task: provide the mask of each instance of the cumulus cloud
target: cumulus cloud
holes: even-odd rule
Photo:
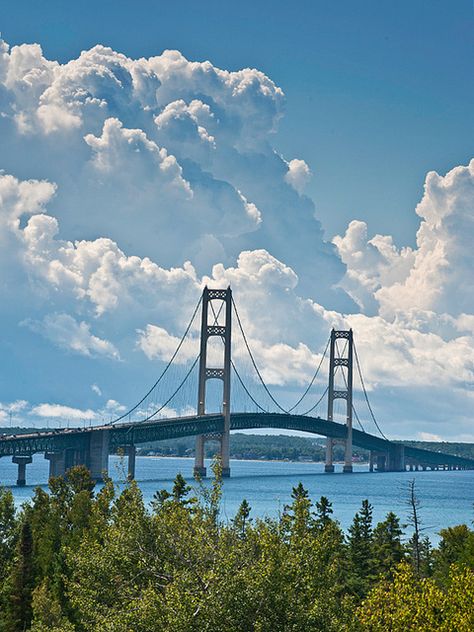
[[[95,420],[99,417],[96,412],[90,409],[84,410],[63,405],[57,404],[42,403],[32,408],[31,414],[43,418],[58,418],[64,420]]]
[[[287,163],[288,165],[288,170],[284,177],[286,182],[288,182],[297,192],[301,194],[312,175],[309,167],[305,161],[301,159],[293,159]]]
[[[374,314],[378,312],[379,304],[376,297],[378,290],[391,285],[407,277],[415,259],[415,252],[410,248],[397,249],[391,236],[376,235],[369,240],[368,235],[368,227],[364,221],[352,220],[343,236],[335,236],[333,241],[337,248],[342,260],[347,266],[346,274],[341,285],[354,299],[365,313]]]
[[[310,171],[303,160],[286,161],[275,152],[269,142],[283,112],[284,92],[259,70],[251,69],[229,72],[210,63],[189,61],[179,51],[164,51],[160,56],[134,60],[103,46],[96,46],[64,65],[45,58],[38,44],[9,47],[2,42],[3,90],[0,94],[1,165],[12,174],[23,173],[55,183],[61,192],[49,210],[59,220],[62,233],[72,239],[112,238],[126,253],[149,257],[164,266],[179,266],[188,258],[202,275],[218,260],[229,265],[244,247],[273,249],[276,256],[284,261],[285,250],[294,268],[293,253],[296,246],[309,255],[298,262],[301,283],[315,284],[314,258],[324,271],[313,290],[338,303],[345,299],[333,286],[345,272],[331,244],[326,244],[311,201],[297,195]],[[346,307],[352,305],[346,295]]]
[[[46,316],[42,321],[30,320],[23,321],[23,325],[40,334],[55,344],[64,349],[72,351],[87,356],[104,356],[119,360],[119,353],[115,346],[110,342],[93,335],[90,330],[90,325],[83,321],[77,322],[72,316],[62,313],[54,313]]]
[[[372,311],[379,310],[385,318],[394,318],[397,314],[418,311],[444,313],[457,317],[474,312],[472,269],[473,260],[471,238],[474,231],[474,217],[472,210],[474,199],[474,159],[469,165],[456,167],[443,176],[431,171],[426,178],[423,198],[415,210],[421,219],[417,235],[417,247],[397,249],[390,236],[377,235],[368,240],[366,223],[356,221],[351,222],[344,236],[338,236],[333,239],[342,259],[347,266],[347,273],[341,284],[350,292],[361,306]]]

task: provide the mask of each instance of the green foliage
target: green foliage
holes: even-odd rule
[[[390,630],[396,632],[471,632],[474,628],[474,611],[472,607],[474,596],[474,572],[466,567],[451,566],[447,590],[443,590],[430,578],[420,578],[412,565],[402,563],[396,571],[392,582],[383,582],[376,586],[356,613],[363,630],[374,632]]]
[[[49,493],[37,488],[32,501],[16,513],[10,492],[0,491],[0,552],[4,579],[0,594],[0,632],[32,631],[37,632],[289,632],[323,631],[329,632],[437,630],[466,632],[474,629],[472,603],[474,596],[474,532],[464,525],[442,530],[439,547],[434,551],[424,537],[416,542],[420,571],[413,562],[413,546],[404,545],[399,519],[392,512],[373,528],[371,504],[364,500],[345,536],[334,518],[330,501],[323,496],[314,504],[301,482],[292,489],[291,502],[278,519],[251,519],[249,502],[243,500],[234,518],[224,522],[221,509],[222,485],[220,461],[213,462],[214,477],[209,483],[198,480],[192,488],[180,474],[170,489],[157,491],[151,510],[145,506],[139,486],[131,480],[119,491],[109,478],[95,495],[87,469],[75,468],[63,479],[51,479]]]

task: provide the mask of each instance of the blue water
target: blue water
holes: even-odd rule
[[[425,532],[433,541],[437,541],[437,532],[444,527],[465,523],[471,526],[474,519],[474,471],[436,471],[368,474],[366,465],[355,465],[355,473],[343,475],[340,471],[341,466],[336,466],[336,473],[328,475],[323,472],[323,465],[318,463],[249,461],[231,460],[232,477],[224,481],[222,511],[223,518],[232,518],[244,497],[252,506],[252,515],[276,517],[290,501],[292,487],[301,481],[314,501],[324,494],[333,502],[334,515],[346,530],[364,498],[368,498],[374,508],[374,521],[382,520],[388,511],[394,511],[404,523],[407,517],[406,499],[408,482],[415,477],[417,494],[421,504],[420,512]],[[157,489],[170,488],[178,471],[192,483],[193,458],[136,457],[136,477],[146,502],[150,502]],[[48,463],[40,453],[33,457],[33,463],[27,466],[27,486],[23,488],[16,487],[17,466],[6,458],[0,459],[0,484],[11,487],[18,504],[30,499],[37,485],[45,486],[48,475]],[[109,463],[109,472],[115,480],[123,480],[123,465],[118,458],[111,456]]]

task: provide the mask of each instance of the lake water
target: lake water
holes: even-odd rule
[[[355,465],[353,474],[341,474],[341,466],[336,466],[336,474],[324,474],[322,463],[249,461],[231,460],[231,478],[224,481],[222,511],[224,518],[232,518],[244,497],[251,504],[253,516],[276,516],[290,500],[292,488],[301,481],[308,490],[313,501],[325,494],[333,504],[334,515],[345,529],[349,526],[354,514],[359,508],[362,500],[367,498],[374,507],[374,520],[381,520],[388,511],[393,511],[405,522],[407,514],[406,502],[408,482],[415,477],[417,494],[421,504],[420,512],[425,532],[433,541],[437,540],[437,532],[444,527],[465,523],[471,526],[474,518],[474,471],[456,471],[369,473],[366,465]],[[164,488],[170,489],[174,478],[179,471],[192,483],[193,458],[136,457],[136,477],[146,502],[150,502],[156,490]],[[11,487],[18,505],[32,497],[36,485],[44,486],[48,476],[48,463],[40,453],[33,456],[33,463],[27,466],[27,486],[20,488],[16,487],[17,467],[7,458],[0,459],[0,484]],[[122,478],[119,458],[111,455],[109,463],[109,472],[116,481]]]

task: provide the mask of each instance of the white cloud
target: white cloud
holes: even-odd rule
[[[64,420],[95,420],[99,419],[98,413],[90,409],[83,410],[64,405],[58,404],[43,403],[33,407],[30,414],[44,418],[58,418]]]
[[[384,317],[392,319],[399,313],[434,311],[458,316],[474,312],[472,271],[473,261],[471,238],[474,232],[474,159],[469,165],[456,167],[443,177],[431,171],[427,176],[423,198],[415,210],[422,220],[417,235],[417,249],[404,248],[397,250],[390,236],[377,236],[367,240],[367,226],[362,222],[351,222],[345,235],[335,237],[334,241],[347,268],[346,276],[341,283],[356,299],[361,306],[371,311],[379,310]]]
[[[288,182],[300,195],[304,190],[312,175],[310,168],[304,160],[300,159],[293,159],[287,163],[288,165],[288,170],[284,177],[286,182]]]
[[[168,362],[172,357],[177,349],[180,342],[180,338],[169,334],[167,330],[156,325],[148,324],[145,330],[138,330],[139,335],[137,344],[149,360],[159,357],[163,361]],[[195,358],[199,348],[199,341],[196,339],[186,339],[175,359],[177,363],[186,363],[190,360]]]
[[[100,397],[101,395],[102,397],[102,392],[100,388],[97,384],[92,384],[91,386],[91,390],[97,395]]]
[[[293,243],[301,244],[299,271],[303,283],[308,276],[312,284],[315,256],[327,270],[319,292],[341,301],[343,296],[331,288],[344,271],[330,243],[326,245],[310,199],[301,200],[292,188],[299,188],[310,171],[303,161],[294,160],[289,163],[275,153],[269,142],[283,111],[284,93],[266,75],[252,68],[229,73],[207,62],[190,62],[177,51],[165,51],[160,56],[135,60],[99,45],[63,65],[46,59],[38,45],[24,45],[10,49],[2,43],[4,92],[0,94],[0,111],[4,111],[0,132],[5,140],[0,150],[0,159],[4,168],[14,174],[21,163],[22,172],[47,173],[61,192],[49,211],[59,220],[63,235],[75,240],[109,237],[125,252],[152,258],[167,267],[182,265],[189,258],[202,275],[219,259],[229,265],[244,247],[271,249],[277,240],[281,242],[274,254],[284,261],[284,249],[293,257]],[[292,231],[288,231],[286,213],[291,211]],[[289,167],[294,179],[284,181]],[[253,244],[244,242],[254,232]],[[311,253],[303,263],[303,252]]]
[[[110,342],[93,335],[90,330],[90,325],[83,321],[77,322],[74,318],[67,314],[61,313],[54,313],[46,316],[42,321],[26,320],[22,324],[39,333],[52,342],[62,348],[68,350],[87,356],[105,356],[116,360],[120,358],[119,353],[115,346]]]
[[[0,403],[0,410],[6,413],[15,413],[20,412],[26,409],[29,403],[25,400],[17,400],[9,403]]]
[[[420,440],[424,441],[441,442],[442,440],[440,436],[438,435],[426,432],[419,432],[418,435]]]

